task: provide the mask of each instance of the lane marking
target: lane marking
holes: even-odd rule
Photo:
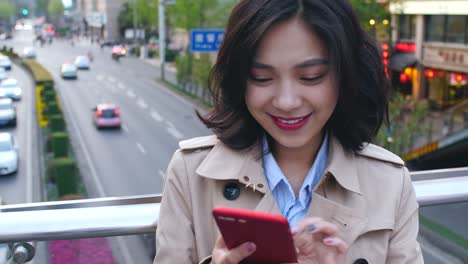
[[[150,113],[151,116],[154,120],[158,122],[162,122],[164,119],[156,110],[152,109]]]
[[[183,134],[174,127],[168,127],[167,126],[166,131],[170,134],[176,139],[182,139],[184,138]]]
[[[142,99],[140,98],[139,100],[138,98],[137,105],[143,109],[144,109],[148,108],[148,104]]]
[[[108,78],[109,82],[113,83],[117,81],[116,80],[114,77],[110,76]]]
[[[144,147],[138,142],[136,142],[136,144],[138,148],[142,154],[146,155],[146,151]]]
[[[96,76],[96,78],[98,81],[102,81],[105,77],[102,75],[100,74]]]
[[[126,93],[128,97],[133,98],[137,97],[136,96],[136,94],[131,90],[127,90],[127,93]]]
[[[121,127],[126,133],[130,133],[128,126],[124,124],[122,124]]]
[[[119,89],[124,90],[125,89],[125,85],[122,83],[120,81],[117,85],[117,86]]]

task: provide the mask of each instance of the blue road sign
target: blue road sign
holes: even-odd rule
[[[195,29],[191,31],[190,44],[190,48],[191,52],[195,52],[204,53],[214,52],[218,51],[220,47],[224,37],[224,30],[220,29]]]

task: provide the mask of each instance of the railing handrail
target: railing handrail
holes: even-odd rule
[[[155,232],[159,218],[160,201],[162,197],[158,195],[152,195],[90,199],[1,206],[0,209],[0,243],[55,240],[68,239],[130,235]],[[431,171],[412,173],[419,180],[414,180],[413,183],[418,201],[421,206],[468,201],[468,168]],[[438,178],[434,179],[434,174],[438,174]],[[442,178],[441,174],[448,174]]]

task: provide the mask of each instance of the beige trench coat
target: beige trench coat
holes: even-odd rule
[[[369,144],[358,154],[347,154],[335,138],[330,138],[328,164],[323,178],[314,190],[308,216],[320,217],[337,225],[339,229],[339,236],[347,242],[350,247],[347,256],[347,263],[369,263],[374,264],[393,263],[397,264],[414,263],[423,263],[421,248],[416,240],[418,233],[418,206],[408,171],[399,157],[377,146]],[[262,162],[257,149],[245,151],[235,151],[228,148],[213,135],[180,142],[180,149],[176,151],[168,167],[163,194],[157,233],[157,253],[154,263],[161,264],[208,262],[219,232],[210,210],[217,206],[227,206],[281,214],[263,173]],[[223,192],[227,183],[238,183],[242,190],[236,200],[227,200]]]

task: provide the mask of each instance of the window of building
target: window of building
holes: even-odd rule
[[[463,43],[465,42],[467,26],[466,24],[466,20],[467,16],[453,15],[449,16],[447,16],[447,31],[446,42],[455,43]]]
[[[440,15],[433,15],[429,16],[425,16],[425,29],[426,35],[425,37],[426,41],[443,42],[445,41],[446,23],[446,16]]]
[[[399,18],[398,23],[399,31],[398,29],[399,35],[399,42],[414,42],[415,38],[415,16],[409,15],[400,15]]]

